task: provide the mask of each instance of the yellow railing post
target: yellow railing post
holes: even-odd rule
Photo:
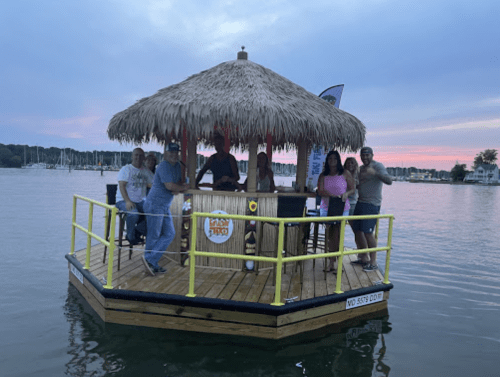
[[[345,224],[346,220],[344,219],[343,218],[341,222],[340,235],[339,246],[339,250],[341,254],[339,258],[337,269],[337,271],[336,288],[335,293],[339,294],[344,292],[341,289],[341,285],[342,269],[343,265],[344,249]],[[326,259],[325,262],[326,264]]]
[[[111,211],[111,216],[110,220],[111,222],[110,227],[110,231],[108,251],[108,268],[107,279],[106,283],[103,287],[107,289],[113,289],[112,283],[113,265],[115,245],[116,218],[118,209],[115,206]],[[106,209],[106,213],[110,210]]]
[[[285,305],[281,301],[281,285],[282,269],[282,265],[284,241],[284,220],[280,219],[279,224],[278,239],[277,258],[275,290],[275,301],[270,305],[279,306]]]
[[[93,215],[93,203],[89,201],[89,211],[88,228],[87,243],[86,256],[86,260],[84,268],[88,270],[90,265],[90,261],[91,241],[92,237],[90,233],[92,233]]]
[[[110,214],[108,209],[106,207],[105,210],[105,217],[104,232],[105,238],[106,236],[106,231],[108,228],[108,223],[110,219],[109,218]],[[108,196],[106,193],[106,204],[108,204]]]
[[[381,219],[377,218],[376,222],[375,231],[375,240],[379,241],[378,240],[379,228],[379,220]]]
[[[385,269],[384,274],[384,279],[383,283],[385,284],[389,284],[390,282],[388,278],[389,274],[390,257],[392,246],[392,239],[393,219],[392,215],[389,219],[388,235],[387,244],[388,249],[386,253]]]
[[[75,233],[76,229],[75,225],[76,221],[76,212],[77,200],[76,196],[73,196],[73,204],[72,223],[71,243],[71,246],[70,255],[73,255],[75,251]]]
[[[192,218],[191,240],[189,254],[189,266],[190,270],[189,285],[189,289],[187,297],[196,297],[196,294],[194,293],[195,277],[195,251],[196,247],[197,225],[197,215],[193,213]]]

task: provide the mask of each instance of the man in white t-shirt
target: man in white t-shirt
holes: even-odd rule
[[[127,232],[126,238],[131,245],[136,245],[139,241],[141,235],[145,235],[146,231],[146,226],[145,222],[138,224],[141,214],[144,213],[143,206],[147,191],[147,187],[151,187],[152,183],[151,176],[143,165],[145,158],[144,151],[140,148],[135,148],[132,153],[132,163],[122,167],[118,174],[118,184],[119,188],[116,199],[116,206],[119,210],[127,212],[126,222]]]

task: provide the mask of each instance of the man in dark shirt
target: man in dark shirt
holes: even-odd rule
[[[217,133],[214,138],[214,144],[216,151],[216,153],[210,156],[208,160],[198,174],[196,180],[196,188],[207,170],[211,169],[213,176],[213,190],[230,191],[240,190],[242,186],[237,182],[240,178],[236,161],[234,156],[224,151],[224,137]]]

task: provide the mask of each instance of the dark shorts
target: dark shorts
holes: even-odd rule
[[[379,214],[380,210],[380,206],[375,206],[369,203],[357,202],[354,212],[353,216],[360,215],[375,215]],[[378,219],[367,219],[365,220],[354,220],[352,225],[353,231],[361,231],[364,233],[373,233],[377,220]]]

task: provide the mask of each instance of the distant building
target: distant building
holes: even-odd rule
[[[493,183],[500,183],[499,176],[499,170],[497,165],[491,164],[482,164],[476,168],[474,172],[468,173],[464,179],[465,182],[473,182],[488,183],[486,184]]]
[[[410,180],[431,180],[432,176],[432,174],[427,172],[424,172],[420,173],[411,173],[410,176]]]

